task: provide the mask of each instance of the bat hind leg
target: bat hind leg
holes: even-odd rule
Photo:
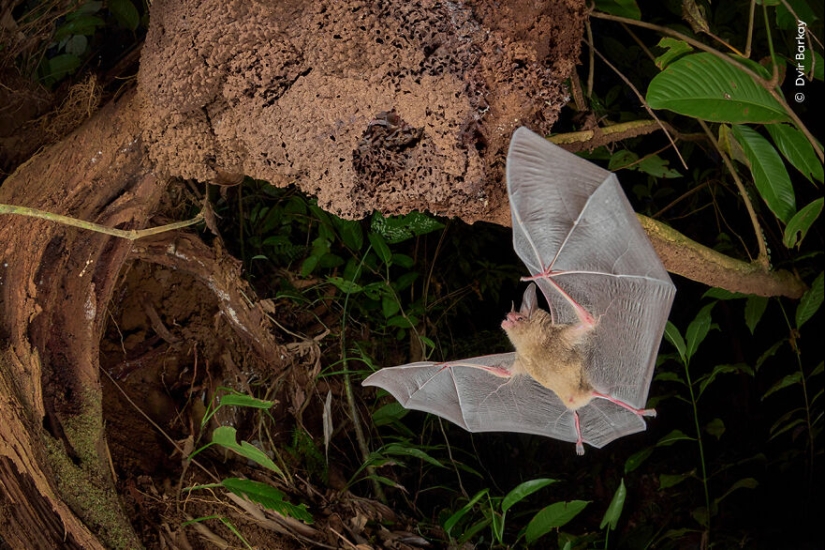
[[[622,401],[611,396],[594,391],[593,396],[598,398],[605,399],[641,417],[656,417],[657,414],[655,409],[637,409]]]
[[[576,446],[576,451],[577,455],[582,456],[585,452],[583,444],[583,438],[580,425],[580,421],[578,413],[575,411],[573,411],[575,422],[575,426],[577,435]]]

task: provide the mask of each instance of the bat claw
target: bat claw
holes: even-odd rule
[[[638,414],[641,416],[648,417],[656,417],[657,413],[655,409],[641,409]]]

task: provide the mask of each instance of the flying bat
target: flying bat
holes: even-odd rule
[[[506,172],[512,219],[514,248],[532,275],[519,310],[508,313],[502,324],[516,352],[439,363],[428,361],[381,369],[364,380],[363,385],[387,389],[404,407],[436,414],[472,432],[504,431],[535,434],[576,443],[577,454],[584,454],[584,442],[598,449],[619,437],[646,430],[645,416],[655,416],[655,410],[644,409],[660,342],[676,290],[646,236],[615,175],[556,146],[522,126],[513,133],[508,154]],[[537,307],[536,284],[546,299],[549,312]]]

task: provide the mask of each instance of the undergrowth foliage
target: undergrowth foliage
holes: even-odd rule
[[[363,461],[347,455],[349,491],[374,494],[418,520],[419,529],[431,538],[496,547],[556,545],[561,548],[789,547],[823,540],[816,522],[823,511],[822,483],[823,361],[818,339],[822,329],[822,147],[802,121],[815,117],[814,90],[822,91],[821,8],[801,0],[764,5],[665,3],[644,13],[633,2],[598,1],[589,24],[589,43],[578,75],[569,82],[576,105],[564,112],[558,130],[647,124],[653,111],[665,122],[676,149],[659,133],[634,132],[582,154],[619,174],[637,210],[670,223],[682,233],[726,255],[795,272],[810,287],[801,300],[738,294],[677,279],[678,292],[648,405],[660,411],[647,430],[579,458],[552,440],[518,434],[469,434],[434,417],[409,412],[384,395],[356,391],[362,400],[336,420],[333,406],[323,456],[342,457],[357,446],[350,432],[335,431],[334,422],[365,423],[371,434]],[[248,181],[221,203],[224,228],[261,294],[311,307],[319,325],[330,331],[323,377],[359,379],[380,367],[429,358],[439,360],[491,353],[508,349],[498,325],[516,291],[519,272],[507,232],[442,221],[423,214],[353,221],[337,219],[294,191]],[[303,458],[326,481],[319,434],[296,434],[290,455]],[[227,218],[237,208],[237,222]]]

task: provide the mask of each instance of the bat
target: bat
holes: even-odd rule
[[[567,152],[523,127],[513,133],[507,158],[506,175],[512,218],[514,249],[531,273],[520,309],[509,312],[501,324],[516,352],[439,363],[428,361],[381,369],[364,380],[363,385],[384,388],[406,408],[437,414],[471,432],[507,431],[540,435],[575,443],[578,455],[584,454],[584,442],[598,449],[617,438],[647,429],[644,416],[655,416],[655,410],[644,409],[663,332],[676,289],[648,240],[614,174]],[[542,291],[550,311],[538,307],[536,286]]]

